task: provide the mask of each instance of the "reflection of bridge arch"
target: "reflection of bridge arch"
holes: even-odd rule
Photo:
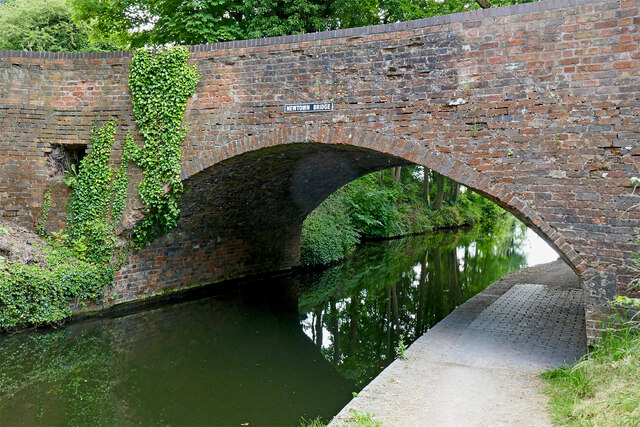
[[[632,195],[629,178],[637,173],[640,160],[638,100],[638,20],[640,0],[550,0],[376,27],[191,47],[192,57],[203,76],[184,116],[189,129],[183,150],[184,182],[212,206],[233,208],[194,235],[219,237],[217,250],[209,252],[192,240],[184,227],[203,214],[193,207],[195,197],[184,196],[185,218],[179,229],[133,256],[134,262],[119,275],[117,297],[127,301],[158,290],[253,273],[270,268],[285,268],[295,264],[297,223],[307,210],[331,191],[359,174],[408,161],[430,167],[498,201],[546,237],[580,275],[589,296],[588,311],[615,294],[626,291],[630,278],[624,264],[633,258],[640,221],[639,212],[624,212],[638,200]],[[52,144],[76,144],[88,141],[91,126],[115,116],[129,128],[135,125],[127,82],[129,52],[79,54],[0,52],[0,156],[0,215],[32,226],[40,214],[44,192],[51,182],[47,153]],[[284,104],[325,101],[334,103],[334,112],[284,113]],[[245,206],[264,213],[262,230],[249,231],[250,220],[230,194],[237,194]],[[265,200],[291,200],[296,205],[278,205],[293,222],[265,224],[276,213]],[[257,190],[291,188],[298,198],[264,192],[242,194],[241,184]],[[278,186],[274,175],[293,173],[284,166],[299,165],[291,187]],[[258,170],[269,180],[261,183],[248,172],[261,163],[271,165]],[[204,192],[205,184],[229,191],[218,199]],[[217,227],[236,231],[243,225],[246,231],[227,238],[214,232]],[[312,185],[303,185],[307,173],[321,175]],[[262,250],[248,244],[257,240],[267,245]],[[129,212],[128,223],[134,223],[135,212]],[[346,174],[346,158],[354,170]],[[313,166],[294,162],[306,158]],[[232,179],[225,184],[215,176]],[[281,249],[270,249],[278,241]]]

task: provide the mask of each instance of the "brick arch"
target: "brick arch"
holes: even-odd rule
[[[384,134],[364,129],[352,128],[331,128],[323,126],[309,126],[301,128],[291,128],[286,131],[271,131],[262,136],[252,136],[227,143],[211,155],[187,162],[182,169],[181,178],[185,181],[218,163],[240,155],[270,147],[298,144],[302,142],[359,147],[387,154],[433,170],[470,188],[497,203],[531,228],[556,250],[570,267],[581,276],[587,268],[585,262],[563,235],[552,227],[520,197],[506,185],[495,181],[470,166],[448,154],[414,140]]]

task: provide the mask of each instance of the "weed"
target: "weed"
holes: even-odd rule
[[[301,418],[300,423],[299,422],[300,427],[324,427],[327,425],[319,416],[314,419],[310,420],[306,420],[305,418]]]
[[[395,348],[396,353],[399,358],[402,359],[406,360],[407,359],[406,352],[408,347],[407,346],[404,341],[404,335],[400,335],[397,346]]]
[[[379,427],[382,425],[381,422],[373,419],[373,415],[367,412],[359,412],[352,408],[350,410],[350,419],[349,421],[353,420],[356,424],[355,425],[359,427]]]

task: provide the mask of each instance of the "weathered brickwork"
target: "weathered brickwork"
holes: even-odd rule
[[[635,238],[640,231],[640,210],[627,210],[639,201],[630,185],[630,177],[638,174],[640,157],[640,0],[552,0],[389,25],[313,34],[195,46],[190,51],[203,77],[184,117],[189,129],[183,152],[183,178],[188,192],[181,201],[183,216],[178,229],[132,255],[131,263],[121,271],[112,294],[121,302],[166,290],[294,266],[297,261],[299,233],[303,217],[336,188],[367,172],[411,162],[431,168],[494,199],[539,232],[582,278],[587,302],[588,329],[592,335],[602,301],[619,293],[627,294],[630,277],[625,265],[637,248]],[[52,180],[48,154],[53,144],[82,144],[88,142],[90,127],[117,116],[120,141],[135,124],[126,80],[131,53],[62,54],[0,52],[0,215],[33,226],[40,214],[43,195]],[[284,103],[334,101],[333,112],[285,114]],[[132,208],[125,219],[125,228],[134,225],[140,211]]]

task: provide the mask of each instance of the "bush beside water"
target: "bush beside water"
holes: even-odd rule
[[[453,228],[493,220],[506,213],[500,207],[472,191],[464,191],[456,198],[451,196],[444,203],[439,211],[431,207],[422,189],[422,178],[417,176],[418,166],[403,168],[404,176],[402,182],[396,182],[387,174],[381,184],[378,172],[362,177],[341,188],[322,203],[308,216],[303,225],[301,241],[301,265],[327,264],[344,258],[354,251],[361,239],[371,239],[388,238],[423,233],[442,228]],[[452,196],[453,182],[445,179],[445,192]],[[430,199],[434,200],[438,188],[434,185],[431,189]]]

